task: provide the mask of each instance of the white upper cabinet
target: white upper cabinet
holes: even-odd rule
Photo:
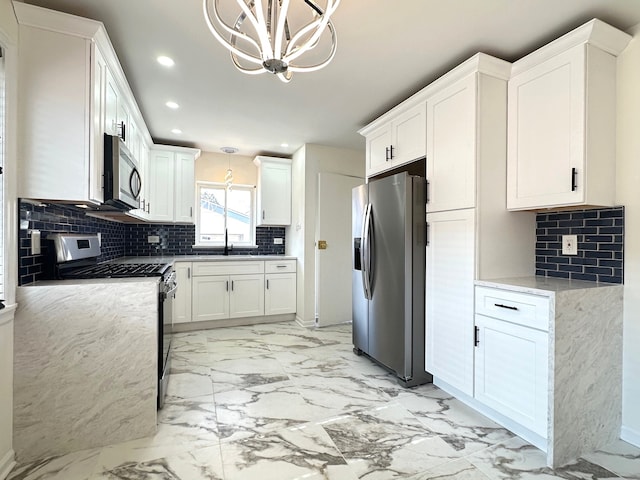
[[[427,212],[433,212],[464,208],[471,208],[475,206],[476,158],[476,145],[477,77],[474,73],[470,76],[447,87],[429,97],[427,104],[427,164],[426,171],[428,188],[427,197]]]
[[[21,160],[18,190],[19,197],[83,204],[101,204],[104,198],[103,174],[104,170],[104,133],[119,134],[118,124],[138,126],[134,141],[127,139],[127,146],[140,150],[130,142],[152,143],[150,137],[102,23],[15,1],[14,6],[19,25],[20,40],[18,60],[20,80],[18,110],[19,128],[18,147]]]
[[[291,197],[292,161],[289,159],[259,156],[254,159],[254,163],[258,168],[257,195],[257,226],[285,226],[291,224]]]
[[[152,149],[149,158],[147,186],[145,190],[145,197],[142,202],[146,213],[139,217],[149,221],[167,223],[193,223],[195,212],[195,161],[200,154],[199,150],[190,148],[155,145]]]
[[[358,132],[366,137],[366,171],[367,177],[412,161],[424,157],[426,152],[426,108],[423,100],[414,106],[412,101],[407,101]]]
[[[507,208],[517,210],[577,206],[614,206],[615,179],[616,91],[616,57],[629,42],[630,36],[598,20],[593,20],[513,64],[512,75],[508,87],[508,181]]]

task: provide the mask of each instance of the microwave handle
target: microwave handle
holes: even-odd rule
[[[141,191],[142,182],[141,177],[136,167],[134,167],[131,172],[129,179],[129,183],[130,191],[134,199],[138,199]]]

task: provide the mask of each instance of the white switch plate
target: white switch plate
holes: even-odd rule
[[[277,245],[282,245],[283,243],[283,239],[281,238],[274,238],[273,241],[274,244]]]
[[[155,235],[149,235],[148,238],[148,243],[152,244],[156,244],[160,242],[160,240],[159,236]]]
[[[562,255],[577,255],[577,235],[562,235]]]

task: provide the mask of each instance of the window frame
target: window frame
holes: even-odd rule
[[[225,192],[225,210],[224,215],[225,229],[228,221],[227,212],[227,199],[230,190],[237,189],[250,192],[250,224],[249,228],[250,234],[250,238],[248,242],[236,243],[238,242],[229,242],[229,246],[233,246],[237,248],[257,248],[256,241],[256,197],[254,185],[238,184],[233,184],[229,186],[222,182],[216,182],[197,180],[195,187],[196,198],[195,237],[195,247],[206,248],[224,248],[224,241],[201,241],[201,226],[201,188],[222,188]]]

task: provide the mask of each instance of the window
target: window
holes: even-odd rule
[[[228,189],[224,183],[197,182],[196,186],[199,203],[196,221],[196,245],[203,246],[225,246],[225,231],[228,239],[228,246],[248,247],[255,246],[254,198],[254,187],[246,185],[232,185]]]

